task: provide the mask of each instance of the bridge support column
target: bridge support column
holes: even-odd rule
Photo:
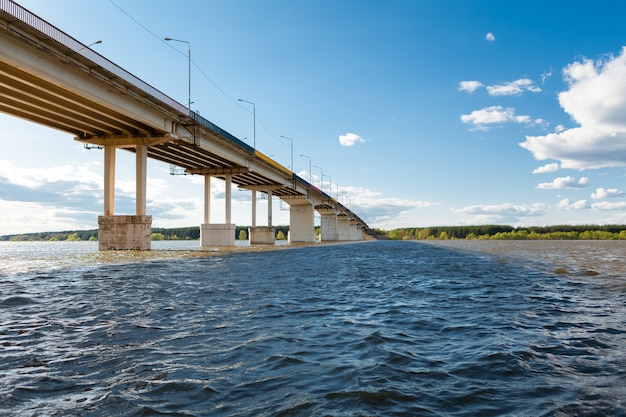
[[[146,215],[147,160],[147,145],[136,145],[136,215],[114,215],[115,173],[116,146],[109,145],[104,147],[104,215],[98,217],[99,230],[98,234],[99,250],[149,250],[151,246],[151,232],[152,216]]]
[[[250,244],[262,244],[271,245],[275,244],[275,228],[272,224],[272,192],[273,188],[279,188],[279,186],[271,187],[273,186],[263,187],[256,187],[252,190],[253,194],[253,225],[248,230]],[[268,198],[268,226],[256,226],[256,190],[266,191]]]
[[[352,218],[349,223],[349,230],[350,240],[354,241],[358,241],[363,239],[361,230],[360,226],[358,226],[356,221]]]
[[[201,240],[201,246],[235,246],[235,224],[231,224],[231,194],[232,176],[229,174],[225,174],[225,224],[214,224],[210,223],[210,203],[211,181],[211,175],[205,175],[204,199],[205,199],[204,217],[204,222],[201,226],[200,234]]]
[[[314,219],[314,207],[312,202],[305,198],[284,198],[282,199],[290,205],[290,227],[288,239],[289,243],[308,243],[315,242]]]
[[[337,222],[338,240],[342,241],[346,241],[351,240],[350,238],[349,221],[348,217],[344,215],[341,215],[337,217]]]
[[[335,210],[327,209],[323,209],[321,210],[317,210],[321,217],[321,228],[320,241],[335,241],[339,240],[338,238],[337,223],[337,214]]]

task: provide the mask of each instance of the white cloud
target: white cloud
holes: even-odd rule
[[[555,179],[551,182],[546,182],[538,184],[536,188],[539,189],[547,190],[570,189],[574,189],[586,187],[588,184],[588,177],[582,177],[577,181],[574,177],[568,176],[566,177],[559,177]]]
[[[608,198],[623,197],[624,193],[615,188],[610,189],[598,188],[597,188],[595,192],[591,194],[591,198],[594,199],[601,199]]]
[[[547,79],[553,75],[551,70],[546,72],[542,74],[541,75],[542,85],[546,83],[545,82]]]
[[[594,209],[598,210],[607,211],[619,211],[626,210],[626,202],[609,202],[603,201],[605,202],[601,202],[593,203],[591,207]]]
[[[526,115],[515,115],[515,108],[504,108],[501,106],[491,106],[480,110],[476,110],[469,114],[460,116],[463,123],[474,125],[478,130],[487,130],[489,125],[507,123],[507,122],[522,123],[531,123],[532,119]]]
[[[358,135],[353,133],[347,133],[344,135],[340,135],[338,139],[339,139],[341,146],[348,147],[356,145],[354,144],[365,142],[365,139]]]
[[[544,204],[538,203],[515,205],[517,204],[503,203],[505,204],[487,205],[477,205],[467,206],[453,211],[473,216],[472,223],[477,224],[497,223],[516,224],[530,217],[537,217],[544,216],[547,212],[547,208]]]
[[[490,96],[500,96],[504,95],[508,96],[513,95],[519,95],[527,91],[532,92],[538,92],[542,91],[540,88],[534,85],[532,80],[525,78],[504,84],[487,86],[486,88]]]
[[[626,166],[626,88],[626,48],[623,48],[620,55],[603,60],[594,61],[587,59],[568,65],[563,71],[563,76],[569,86],[568,90],[558,94],[561,107],[581,126],[563,130],[543,136],[527,136],[525,141],[519,145],[531,152],[537,160],[553,159],[560,161],[561,168],[586,169]]]
[[[556,208],[560,209],[569,210],[577,210],[588,209],[591,207],[587,200],[580,200],[572,203],[569,199],[563,199],[557,203]]]
[[[340,196],[339,200],[340,202],[345,198],[350,200],[346,204],[348,208],[352,209],[366,221],[370,227],[403,227],[397,223],[401,219],[406,222],[412,221],[416,215],[407,215],[414,210],[424,209],[437,205],[437,203],[427,201],[390,197],[382,197],[381,193],[362,187],[345,186],[338,189]]]
[[[9,183],[29,188],[38,188],[48,184],[69,181],[73,183],[86,184],[90,184],[96,187],[101,187],[102,181],[102,176],[91,171],[91,168],[100,164],[82,165],[77,166],[67,165],[54,167],[38,168],[30,168],[18,167],[11,162],[4,160],[0,160],[0,178],[5,178]]]
[[[466,91],[470,93],[471,93],[484,86],[483,85],[482,83],[478,81],[461,81],[459,84],[458,91]]]
[[[547,173],[558,171],[559,167],[560,166],[556,163],[551,163],[535,169],[532,173],[534,174]]]
[[[491,42],[495,41],[495,37],[493,33],[492,32],[488,32],[485,37],[486,40]]]

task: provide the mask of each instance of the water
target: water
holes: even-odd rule
[[[15,416],[517,416],[626,416],[626,313],[625,242],[471,242],[459,241],[424,243],[383,241],[262,251],[239,248],[232,252],[196,250],[193,242],[150,252],[98,252],[94,243],[0,243],[0,415]]]

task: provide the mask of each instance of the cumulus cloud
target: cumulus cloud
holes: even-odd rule
[[[486,87],[486,88],[490,96],[503,96],[520,95],[525,92],[542,92],[541,88],[535,85],[532,80],[527,78],[516,80],[508,83],[497,85],[491,85]]]
[[[603,201],[605,202],[601,202],[593,203],[591,206],[593,209],[605,211],[621,211],[626,210],[626,202],[609,202]]]
[[[577,181],[574,177],[569,176],[565,177],[560,177],[555,179],[551,182],[546,182],[538,184],[536,188],[546,190],[572,189],[576,189],[581,188],[588,186],[588,181],[589,181],[587,177],[582,177]]]
[[[492,32],[488,32],[485,36],[485,38],[486,40],[492,42],[496,40],[495,36]]]
[[[365,142],[365,139],[358,135],[353,133],[347,133],[344,135],[340,135],[338,139],[341,146],[348,147],[356,145],[358,143]]]
[[[565,199],[561,200],[557,203],[556,208],[566,210],[576,210],[589,209],[591,206],[588,202],[587,200],[580,200],[575,202],[571,202],[569,199]]]
[[[608,189],[602,188],[597,188],[595,192],[591,194],[591,198],[594,199],[601,199],[608,198],[623,197],[624,193],[615,188]]]
[[[509,122],[518,123],[532,123],[533,121],[531,117],[526,115],[515,115],[515,108],[505,108],[501,106],[493,106],[473,111],[470,114],[462,115],[460,120],[464,123],[474,125],[477,130],[487,130],[490,125],[496,125]],[[537,120],[537,122],[541,122],[541,120]]]
[[[483,223],[507,223],[511,224],[520,222],[525,218],[542,216],[547,213],[547,207],[543,204],[539,203],[518,205],[507,203],[502,204],[490,205],[473,205],[454,210],[456,212],[474,216],[474,222]]]
[[[484,86],[483,85],[480,81],[461,81],[459,84],[458,91],[466,91],[470,93],[471,93]]]
[[[548,173],[558,171],[559,167],[560,166],[556,163],[550,163],[538,168],[537,168],[532,172],[533,174]]]
[[[436,203],[427,201],[407,199],[405,198],[382,197],[381,193],[362,187],[345,186],[339,188],[339,194],[349,196],[350,201],[347,205],[351,209],[353,204],[355,212],[360,215],[364,215],[364,220],[366,220],[370,226],[377,225],[396,225],[392,227],[398,227],[397,220],[413,210],[427,208],[436,205]],[[415,217],[412,215],[407,221]]]
[[[561,168],[586,169],[626,166],[626,88],[626,48],[622,48],[620,55],[594,61],[587,59],[568,65],[563,71],[563,76],[568,85],[568,90],[561,92],[558,97],[561,106],[580,126],[563,130],[543,136],[529,136],[519,145],[531,152],[537,160],[551,159],[560,161]]]

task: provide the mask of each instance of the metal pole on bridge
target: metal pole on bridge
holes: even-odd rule
[[[189,116],[191,116],[191,65],[190,46],[190,42],[183,40],[181,40],[167,37],[163,39],[166,41],[174,41],[178,42],[185,43],[188,45],[188,108]]]
[[[253,107],[253,147],[255,151],[256,149],[256,122],[255,107],[255,103],[246,100],[240,99],[238,99],[238,101],[247,103],[252,105]]]
[[[308,158],[309,162],[309,185],[312,185],[312,173],[311,162],[311,158],[309,156],[301,154],[300,156],[303,157]]]

